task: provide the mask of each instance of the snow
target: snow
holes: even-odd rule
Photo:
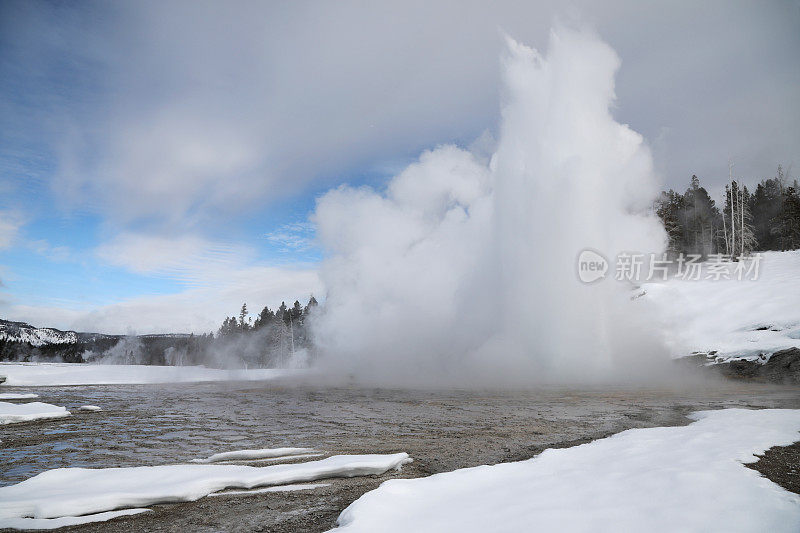
[[[281,369],[214,369],[198,366],[111,365],[67,363],[0,363],[0,374],[7,377],[6,386],[44,386],[77,385],[130,384],[196,382],[240,380],[246,381],[267,380],[294,375],[301,371]]]
[[[674,279],[664,282],[643,284],[646,299],[654,303],[662,318],[667,332],[666,341],[676,356],[688,355],[695,351],[706,352],[716,350],[720,360],[736,357],[758,360],[760,354],[768,355],[782,349],[800,346],[800,256],[800,251],[762,253],[757,280],[705,280],[710,265],[706,264],[701,279],[697,281]]]
[[[285,461],[292,460],[302,459],[316,457],[320,457],[326,454],[323,453],[310,453],[304,454],[291,455],[269,458],[258,459],[244,460],[239,460],[235,462],[260,463],[272,463]],[[233,462],[235,461],[225,461],[228,462]]]
[[[49,328],[36,328],[27,324],[3,321],[0,321],[0,340],[29,343],[33,346],[37,347],[49,344],[74,344],[78,341],[76,332],[70,331],[66,332]]]
[[[342,512],[338,520],[341,533],[369,532],[528,531],[592,532],[597,531],[700,532],[704,531],[794,533],[800,530],[800,498],[742,465],[772,446],[789,444],[800,439],[800,410],[759,410],[733,409],[693,413],[694,423],[687,426],[635,429],[573,448],[550,449],[527,461],[463,469],[424,478],[390,480],[358,499]]]
[[[79,406],[79,410],[86,411],[90,411],[95,412],[103,410],[98,406],[92,405],[84,405],[80,407]]]
[[[67,408],[40,402],[34,402],[19,404],[7,402],[0,402],[0,425],[7,424],[32,421],[42,419],[59,418],[69,416],[71,413],[65,409]]]
[[[39,394],[29,393],[0,393],[0,400],[19,399],[28,399],[37,398]]]
[[[234,461],[249,460],[269,458],[280,458],[285,456],[289,456],[302,454],[315,451],[311,448],[284,447],[282,448],[260,449],[249,449],[225,452],[214,454],[207,458],[203,459],[193,459],[192,462],[201,463],[213,463],[223,461]]]
[[[237,491],[216,492],[208,495],[213,497],[222,496],[247,495],[276,492],[290,492],[304,490],[309,490],[317,488],[329,486],[329,483],[309,483],[305,484],[293,484],[249,490]]]
[[[12,521],[21,518],[55,518],[88,514],[131,507],[139,508],[151,504],[197,500],[209,494],[229,488],[249,489],[256,487],[304,482],[333,477],[347,477],[381,474],[391,469],[397,469],[411,460],[405,452],[395,454],[339,455],[316,461],[294,464],[283,464],[258,467],[239,465],[197,465],[193,464],[94,469],[78,468],[64,468],[49,470],[17,484],[0,488],[0,528],[9,526]]]
[[[13,518],[2,520],[3,527],[9,528],[31,530],[39,530],[54,529],[69,526],[85,524],[95,522],[101,522],[123,516],[128,516],[150,511],[150,509],[144,508],[137,508],[115,511],[111,511],[81,516],[68,516],[50,519],[34,518]]]

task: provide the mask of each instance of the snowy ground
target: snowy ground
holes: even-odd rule
[[[51,528],[54,524],[67,525],[62,522],[94,514],[104,521],[115,516],[97,513],[129,508],[133,511],[140,511],[143,506],[170,502],[193,501],[228,488],[250,489],[256,487],[283,485],[334,477],[349,477],[381,474],[392,469],[397,469],[411,460],[406,453],[380,455],[338,455],[315,461],[259,467],[236,465],[175,465],[123,468],[61,468],[47,471],[15,485],[0,487],[0,527],[29,528]]]
[[[70,526],[80,525],[95,522],[102,522],[124,516],[129,516],[139,514],[150,511],[150,509],[144,508],[135,508],[131,509],[119,510],[80,516],[73,516],[50,519],[22,518],[12,518],[4,519],[0,518],[1,527],[7,528],[33,530],[47,530]]]
[[[43,419],[60,418],[68,416],[71,414],[66,408],[45,403],[39,402],[21,403],[0,402],[0,425],[38,420]]]
[[[11,400],[28,399],[37,398],[39,394],[31,393],[0,393],[0,400]]]
[[[654,302],[662,316],[668,335],[666,339],[676,356],[688,355],[696,351],[704,352],[715,351],[720,360],[736,357],[755,359],[785,348],[800,347],[800,251],[766,252],[760,262],[758,280],[704,279],[709,273],[710,265],[705,265],[700,280],[671,279],[667,282],[643,284],[645,299]]]
[[[740,464],[757,460],[754,456],[773,446],[800,441],[800,410],[760,410],[732,409],[694,413],[695,422],[687,426],[635,429],[573,448],[551,449],[527,461],[463,469],[419,479],[390,480],[355,501],[339,516],[340,532],[504,531],[600,531],[699,532],[703,531],[795,533],[800,530],[800,498]]]
[[[45,386],[78,385],[132,384],[194,382],[225,381],[237,380],[246,381],[268,380],[295,375],[302,371],[281,369],[234,369],[230,370],[214,369],[196,366],[109,365],[65,363],[0,363],[0,376],[6,376],[8,381],[2,386]]]

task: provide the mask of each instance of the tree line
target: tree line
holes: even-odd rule
[[[318,301],[312,296],[304,307],[297,299],[290,308],[284,302],[274,311],[266,306],[253,318],[248,311],[246,303],[242,305],[238,317],[234,316],[226,317],[215,336],[215,343],[234,347],[235,353],[244,359],[245,363],[261,366],[275,366],[282,367],[291,364],[298,354],[302,353],[307,358],[312,350],[312,342],[307,320],[318,309]]]
[[[744,256],[756,251],[779,250],[792,250],[800,248],[800,188],[796,179],[790,182],[783,168],[778,165],[777,176],[761,180],[752,192],[742,182],[731,179],[725,188],[724,207],[720,210],[694,174],[685,193],[680,193],[671,189],[661,193],[654,206],[655,211],[663,223],[668,236],[668,249],[670,253],[699,254],[704,258],[711,254],[723,254],[735,257]]]
[[[312,296],[304,307],[297,301],[289,308],[284,302],[274,311],[267,306],[253,318],[244,303],[237,317],[226,317],[216,334],[184,335],[133,335],[127,336],[78,334],[79,342],[34,346],[29,342],[0,339],[0,361],[41,361],[88,362],[120,364],[171,365],[204,365],[217,368],[266,367],[284,367],[302,364],[314,354],[308,320],[319,306],[317,300]]]

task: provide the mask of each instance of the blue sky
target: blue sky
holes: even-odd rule
[[[499,74],[503,31],[532,46],[542,46],[555,19],[593,28],[613,46],[623,61],[617,80],[617,118],[643,134],[650,144],[663,185],[682,188],[696,172],[712,192],[723,186],[730,158],[747,180],[771,176],[777,164],[792,165],[798,156],[800,107],[795,92],[800,83],[800,8],[798,3],[679,2],[647,6],[619,0],[599,6],[591,2],[466,2],[338,3],[96,2],[73,3],[8,0],[0,6],[0,317],[57,327],[114,332],[209,331],[246,300],[252,309],[325,292],[317,274],[324,254],[315,243],[312,219],[316,198],[340,184],[380,187],[424,150],[447,142],[469,147],[477,138],[490,147],[500,105]]]

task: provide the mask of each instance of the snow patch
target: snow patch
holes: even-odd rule
[[[29,393],[0,393],[0,400],[28,399],[37,398],[39,394]]]
[[[203,459],[193,459],[191,462],[206,464],[224,461],[237,461],[258,459],[271,458],[281,458],[285,456],[289,456],[302,454],[315,451],[311,448],[284,447],[282,448],[258,449],[249,449],[225,452],[214,454],[207,458]]]
[[[80,516],[69,516],[50,519],[34,518],[18,518],[2,519],[2,527],[17,529],[32,530],[46,530],[95,522],[103,522],[117,517],[134,515],[150,511],[150,509],[144,508],[133,508],[135,509],[118,510]]]
[[[398,469],[411,460],[406,452],[395,454],[339,455],[316,461],[294,464],[283,464],[258,467],[239,465],[173,465],[101,469],[65,468],[49,470],[17,484],[0,488],[0,528],[9,526],[10,521],[26,518],[54,518],[95,513],[131,507],[137,508],[159,503],[194,501],[215,492],[230,488],[250,489],[255,487],[296,483],[334,477],[349,477],[381,474],[392,469]]]
[[[41,419],[60,418],[68,416],[71,414],[66,408],[45,403],[39,402],[34,402],[18,404],[7,402],[0,402],[0,425],[7,424],[33,421]]]
[[[730,409],[694,413],[689,426],[634,429],[572,448],[550,449],[527,461],[463,469],[424,478],[390,480],[358,499],[342,512],[338,520],[341,533],[367,532],[528,531],[592,532],[597,531],[645,531],[649,532],[702,531],[795,533],[800,530],[800,498],[740,464],[757,461],[755,456],[774,446],[784,446],[800,440],[800,410],[760,410]]]
[[[272,463],[293,460],[324,456],[324,453],[310,453],[304,454],[290,455],[270,458],[256,459],[247,460],[225,461],[224,463],[238,462],[259,463]]]

